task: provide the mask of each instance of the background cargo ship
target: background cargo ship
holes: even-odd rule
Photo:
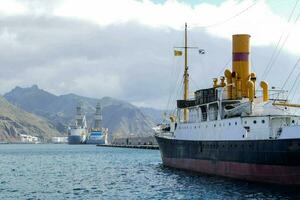
[[[185,26],[185,36],[184,55],[185,59],[184,78],[184,91],[183,100],[177,100],[177,114],[170,116],[170,124],[165,124],[157,127],[155,136],[159,146],[163,163],[166,166],[205,173],[253,181],[292,185],[300,185],[300,116],[295,114],[295,109],[300,106],[296,104],[291,104],[281,91],[269,90],[267,82],[261,80],[262,95],[257,89],[256,74],[250,70],[250,64],[249,60],[250,48],[249,42],[250,36],[245,34],[233,35],[232,52],[232,70],[227,69],[222,77],[214,79],[213,87],[196,91],[193,98],[189,98],[188,94],[189,78],[187,60],[187,26]]]
[[[79,103],[78,106],[76,108],[76,116],[74,125],[70,126],[68,130],[68,144],[82,144],[86,142],[86,138],[88,130],[87,129],[87,125],[86,118],[82,111],[81,105]]]
[[[87,139],[86,144],[107,144],[108,142],[108,129],[102,127],[102,115],[101,106],[99,102],[96,106],[95,118],[94,122],[94,126],[91,130],[91,131],[88,135]]]

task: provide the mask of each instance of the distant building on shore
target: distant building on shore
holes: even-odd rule
[[[21,142],[24,143],[39,143],[40,141],[38,137],[30,135],[20,134]]]
[[[52,137],[52,143],[59,144],[64,143],[68,143],[68,137]]]

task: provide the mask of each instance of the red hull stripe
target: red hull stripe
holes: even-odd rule
[[[163,158],[163,164],[170,167],[204,173],[245,180],[251,181],[273,183],[287,185],[300,185],[300,167],[281,166],[271,165],[249,164],[245,163],[229,162],[209,160],[186,159],[168,158]]]

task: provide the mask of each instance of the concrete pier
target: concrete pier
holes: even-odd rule
[[[150,149],[157,150],[159,149],[158,145],[120,145],[114,144],[108,145],[102,144],[98,144],[95,146],[106,147],[110,147],[125,148],[129,148],[144,149]]]

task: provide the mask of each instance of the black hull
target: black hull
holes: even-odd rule
[[[282,184],[300,185],[300,139],[274,140],[259,140],[237,141],[195,141],[170,139],[156,136],[164,165],[177,168],[195,171],[204,173],[213,174],[229,177],[254,181],[275,183]]]

